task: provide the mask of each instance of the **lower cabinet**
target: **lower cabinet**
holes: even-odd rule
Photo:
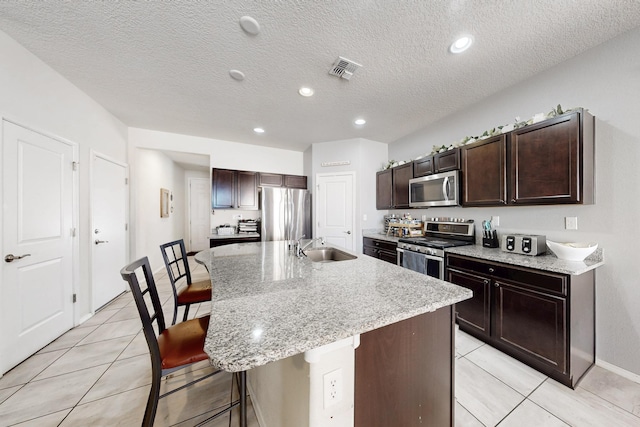
[[[363,254],[374,257],[393,264],[397,264],[397,244],[393,242],[365,237],[363,240]]]
[[[474,293],[473,298],[456,304],[456,318],[460,329],[480,339],[568,386],[573,388],[595,361],[595,276],[593,270],[577,276],[567,275],[514,266],[448,253],[446,278],[450,282],[471,289]]]

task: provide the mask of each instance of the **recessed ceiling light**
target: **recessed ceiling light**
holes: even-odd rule
[[[357,125],[362,125],[366,124],[366,120],[364,119],[357,119],[353,122]]]
[[[253,129],[255,133],[261,134],[265,132],[265,130],[263,128],[257,127]]]
[[[299,93],[301,96],[308,97],[312,96],[314,94],[314,90],[311,88],[307,87],[303,87],[299,89]]]
[[[449,49],[451,53],[460,53],[466,50],[471,46],[473,42],[473,38],[469,35],[466,35],[459,38],[451,45]]]
[[[260,33],[260,24],[253,18],[249,16],[244,16],[240,18],[240,25],[243,30],[248,33],[252,35],[256,35]]]

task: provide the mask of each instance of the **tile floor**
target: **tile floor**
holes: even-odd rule
[[[85,323],[73,329],[0,378],[0,426],[140,426],[150,384],[150,365],[146,343],[140,332],[140,322],[131,295],[126,293],[110,303]],[[640,385],[599,367],[593,368],[575,391],[565,387],[470,336],[458,331],[456,346],[456,427],[469,426],[640,426]],[[160,400],[155,426],[193,426],[205,419],[229,399],[231,374],[222,373]],[[163,381],[164,390],[176,387],[185,381],[212,371],[204,362]],[[171,319],[172,301],[170,286],[166,274],[158,274],[156,280],[166,307],[166,316]],[[194,280],[207,277],[207,271],[201,266],[192,262]],[[191,308],[190,318],[208,313],[208,303]],[[229,425],[228,414],[206,426],[220,427]],[[249,427],[259,427],[254,411],[249,407]],[[232,425],[236,425],[238,417],[234,411]]]

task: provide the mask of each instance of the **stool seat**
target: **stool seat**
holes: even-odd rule
[[[157,338],[161,359],[162,369],[169,369],[198,362],[203,360],[207,360],[208,356],[203,349],[210,318],[207,316],[179,323],[165,330]]]
[[[179,291],[177,297],[178,305],[184,305],[194,303],[198,303],[211,300],[212,288],[210,280],[195,282],[190,285],[185,287]]]

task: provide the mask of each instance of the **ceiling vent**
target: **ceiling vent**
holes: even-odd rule
[[[330,69],[329,74],[348,80],[352,77],[355,71],[363,65],[342,57],[338,57],[338,58]]]

